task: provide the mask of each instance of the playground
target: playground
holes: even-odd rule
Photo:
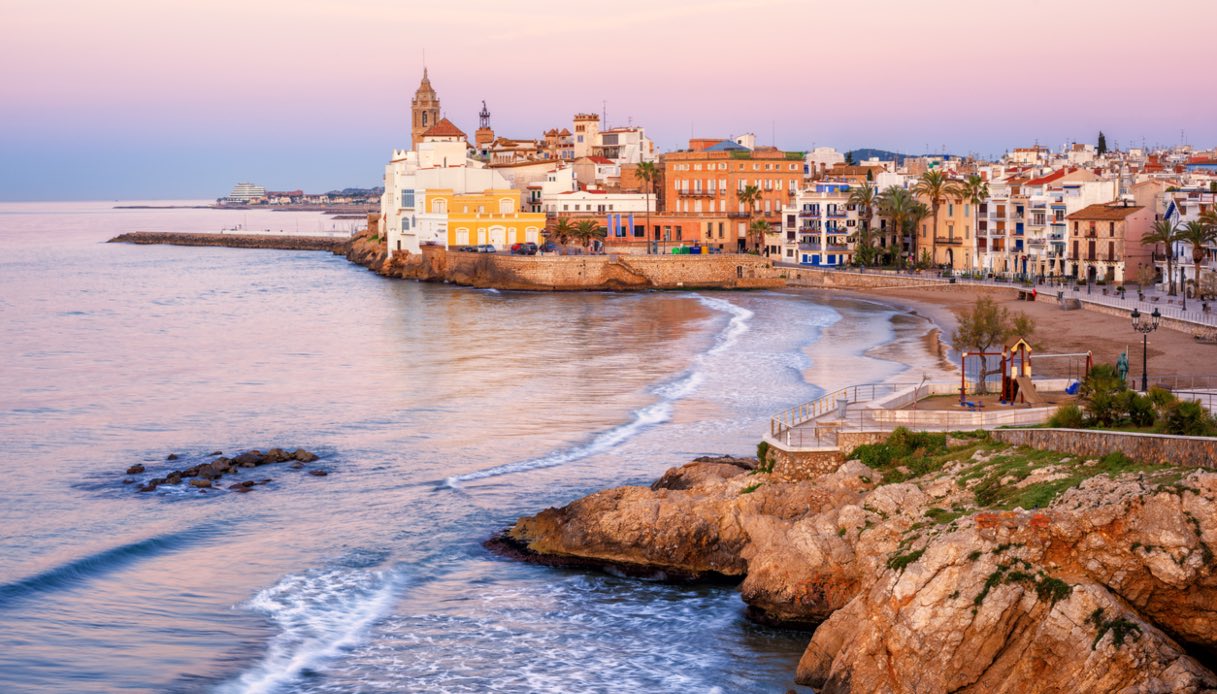
[[[1000,352],[963,352],[960,356],[960,380],[955,403],[942,403],[943,410],[952,407],[972,410],[997,407],[1041,407],[1056,406],[1075,400],[1081,381],[1085,379],[1093,365],[1092,352],[1038,354],[1026,340],[1019,338],[1004,345]],[[1033,369],[1050,372],[1055,378],[1033,380]]]

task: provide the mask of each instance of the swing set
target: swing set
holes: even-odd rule
[[[960,403],[961,407],[975,408],[983,405],[968,401],[968,395],[983,395],[998,392],[1001,404],[1013,405],[1017,402],[1029,404],[1044,404],[1044,400],[1036,390],[1032,380],[1032,347],[1021,337],[1003,347],[1002,352],[961,352],[961,370]],[[1092,352],[1040,354],[1034,357],[1035,362],[1042,364],[1049,360],[1065,360],[1064,374],[1072,381],[1079,382],[1084,379],[1093,366]]]

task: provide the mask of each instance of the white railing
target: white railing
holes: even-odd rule
[[[772,417],[770,421],[770,435],[776,439],[785,435],[793,429],[838,410],[838,400],[845,399],[848,404],[871,401],[904,389],[914,388],[918,384],[906,383],[872,383],[849,386],[830,392],[813,401],[802,403]]]

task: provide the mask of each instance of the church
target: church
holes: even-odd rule
[[[522,212],[520,191],[513,188],[506,178],[475,157],[465,133],[443,115],[440,99],[430,80],[426,67],[411,103],[411,141],[409,149],[394,149],[386,167],[379,225],[386,237],[390,257],[397,253],[420,253],[423,246],[450,248],[454,246],[492,244],[499,250],[505,250],[515,243],[530,242],[539,243],[546,221],[545,214]],[[493,141],[493,132],[489,127],[489,114],[483,102],[477,140]]]

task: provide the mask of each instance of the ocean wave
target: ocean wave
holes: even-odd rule
[[[695,358],[691,367],[675,378],[655,386],[651,390],[660,400],[632,412],[628,422],[598,434],[588,443],[555,452],[536,458],[506,464],[474,472],[448,477],[441,486],[454,489],[466,482],[556,466],[573,462],[610,450],[650,428],[668,421],[672,414],[674,403],[692,394],[704,380],[706,359],[722,353],[734,345],[750,328],[749,322],[755,313],[726,300],[696,294],[691,295],[707,307],[731,315],[728,324],[719,332],[712,347]]]
[[[178,549],[209,534],[208,528],[200,527],[187,530],[165,534],[118,546],[77,559],[17,581],[0,585],[0,610],[12,604],[14,600],[36,594],[53,592],[70,588],[80,584],[87,580],[124,567],[140,560]]]
[[[311,571],[284,577],[275,585],[260,592],[243,606],[268,615],[281,630],[269,643],[263,659],[236,679],[220,686],[217,691],[227,694],[258,694],[278,691],[308,675],[334,657],[358,644],[369,627],[389,612],[398,586],[398,577],[393,571],[364,571],[345,569]]]

